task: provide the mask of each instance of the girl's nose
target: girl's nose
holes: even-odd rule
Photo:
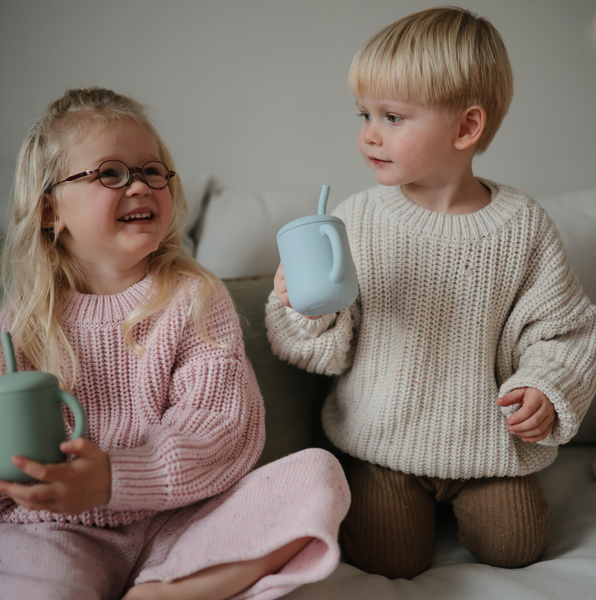
[[[126,189],[127,195],[149,195],[151,192],[151,188],[147,184],[141,177],[133,175],[129,184]]]

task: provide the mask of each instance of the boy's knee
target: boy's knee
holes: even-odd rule
[[[379,541],[355,537],[350,529],[350,523],[343,522],[341,530],[340,543],[347,562],[367,573],[381,575],[391,580],[402,578],[411,579],[424,571],[430,566],[432,555],[432,546],[426,551],[421,549],[405,548],[400,552],[398,546],[398,540],[395,540],[395,546],[394,551],[387,551]]]
[[[546,549],[548,538],[548,526],[547,521],[548,503],[544,500],[536,474],[524,477],[495,479],[491,481],[472,483],[453,504],[458,518],[459,532],[458,536],[463,545],[482,563],[505,568],[519,568],[536,562]]]
[[[546,523],[542,531],[535,529],[528,535],[494,536],[487,536],[482,540],[464,540],[460,534],[460,541],[481,563],[496,567],[507,568],[521,568],[536,562],[546,549],[548,537],[547,539]]]
[[[351,564],[369,573],[379,574],[391,579],[414,577],[426,569],[431,562],[434,531],[434,502],[430,494],[419,485],[414,477],[362,461],[352,459],[349,478],[352,497],[352,503],[341,529],[341,542],[345,554]]]

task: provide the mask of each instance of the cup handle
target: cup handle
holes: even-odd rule
[[[344,265],[341,239],[336,229],[332,226],[328,224],[321,225],[319,230],[321,234],[327,237],[331,246],[332,254],[332,268],[329,274],[329,279],[334,283],[339,283],[343,277]]]
[[[61,401],[67,405],[73,413],[75,418],[75,425],[73,433],[70,440],[85,436],[87,428],[87,418],[85,410],[78,399],[67,391],[59,389],[58,391]]]

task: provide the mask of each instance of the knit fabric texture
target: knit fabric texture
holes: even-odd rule
[[[251,470],[260,455],[265,437],[263,401],[253,372],[245,356],[241,330],[231,299],[224,290],[214,300],[206,317],[206,328],[212,338],[222,343],[223,348],[209,344],[197,334],[188,317],[190,303],[201,282],[181,279],[177,294],[168,307],[137,324],[132,332],[138,343],[147,350],[139,357],[124,343],[121,331],[122,321],[143,299],[152,284],[149,276],[121,294],[106,296],[71,293],[62,309],[61,319],[66,335],[80,362],[73,392],[85,408],[88,418],[87,438],[108,453],[112,472],[112,491],[109,503],[78,515],[65,517],[46,511],[31,511],[18,506],[5,495],[0,495],[0,520],[16,523],[54,521],[111,527],[136,521],[164,510],[182,507],[225,491]],[[12,311],[7,307],[0,315],[0,330],[10,330]],[[31,370],[32,366],[17,349],[17,370]],[[74,424],[73,416],[65,410],[67,436],[71,435]],[[2,360],[2,374],[7,370]]]
[[[399,187],[378,186],[350,197],[333,212],[345,222],[359,282],[359,296],[351,308],[310,321],[282,304],[272,292],[265,312],[269,339],[275,355],[309,371],[340,376],[323,409],[323,426],[331,441],[341,450],[360,459],[406,473],[451,479],[527,475],[553,462],[559,445],[571,440],[596,391],[596,307],[591,305],[570,267],[559,234],[545,211],[531,198],[507,186],[482,180],[492,191],[492,201],[483,209],[466,215],[447,215],[424,209],[407,198]],[[507,432],[505,419],[520,406],[501,409],[495,399],[523,386],[540,389],[554,405],[556,418],[552,433],[540,443],[528,443]]]

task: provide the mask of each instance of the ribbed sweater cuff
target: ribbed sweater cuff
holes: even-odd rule
[[[337,313],[323,315],[315,319],[311,319],[299,313],[293,309],[283,305],[274,292],[270,292],[268,309],[273,312],[280,311],[284,313],[286,318],[292,325],[294,330],[300,330],[300,338],[315,338],[328,329],[336,319]]]
[[[122,450],[112,450],[108,451],[112,475],[112,488],[110,501],[105,507],[115,511],[132,510],[157,510],[168,505],[167,483],[163,468],[155,459],[151,460],[144,447]]]

